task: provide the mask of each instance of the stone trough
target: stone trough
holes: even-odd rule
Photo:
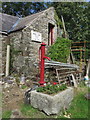
[[[71,87],[69,87],[65,90],[60,92],[55,95],[48,95],[43,93],[37,92],[36,91],[36,90],[31,91],[30,94],[30,100],[29,98],[31,106],[35,107],[33,108],[38,108],[39,110],[44,111],[47,115],[56,114],[57,114],[62,110],[69,107],[71,103],[71,102],[73,99],[74,93],[74,89]]]

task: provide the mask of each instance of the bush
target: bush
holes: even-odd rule
[[[67,60],[69,56],[70,52],[70,48],[71,42],[69,39],[64,38],[60,38],[58,37],[55,43],[56,44],[54,44],[49,48],[48,55],[51,59],[56,61],[63,62],[67,62]]]

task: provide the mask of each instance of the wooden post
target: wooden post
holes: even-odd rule
[[[77,87],[77,84],[75,78],[73,74],[71,74],[74,85],[74,87],[78,88]]]
[[[84,55],[84,61],[86,64],[86,41],[84,41],[84,50],[85,48]]]
[[[82,49],[81,47],[80,56],[80,72],[82,72]]]
[[[7,45],[7,49],[6,60],[6,78],[9,74],[9,70],[10,60],[10,45]]]
[[[60,85],[59,75],[58,72],[57,68],[56,70],[57,78]]]
[[[86,76],[87,74],[89,77],[90,69],[90,60],[89,58],[88,63],[86,72]]]
[[[65,35],[65,38],[67,38],[66,30],[65,25],[65,24],[62,14],[61,16],[62,22]]]

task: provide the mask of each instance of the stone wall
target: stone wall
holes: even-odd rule
[[[5,74],[6,62],[6,51],[7,45],[9,41],[8,42],[8,37],[5,35],[0,35],[0,72],[1,76],[3,74]]]
[[[2,35],[0,35],[0,74],[2,74]]]
[[[3,38],[0,38],[1,39],[3,43],[2,42],[2,47],[1,47],[3,50],[2,54],[3,58],[2,62],[3,60],[2,66],[3,64],[3,72],[5,73],[6,56],[6,50],[7,44],[10,44],[10,73],[16,72],[21,74],[22,73],[23,73],[36,79],[35,77],[39,72],[38,66],[39,60],[39,48],[41,43],[40,42],[36,42],[31,40],[31,30],[38,32],[40,32],[42,35],[42,42],[45,42],[47,44],[46,48],[46,52],[49,46],[48,45],[48,37],[49,37],[48,33],[49,29],[48,30],[48,25],[50,22],[53,26],[54,24],[54,43],[58,36],[57,25],[54,16],[55,13],[54,8],[51,8],[46,10],[42,14],[35,19],[23,29],[18,31],[13,32],[8,34],[8,36],[3,36]]]
[[[42,35],[42,42],[45,42],[48,46],[48,24],[50,23],[54,25],[54,41],[56,40],[57,36],[57,27],[56,22],[54,18],[54,9],[49,9],[51,10],[46,11],[42,14],[36,19],[31,23],[26,26],[28,27],[26,27],[21,31],[19,31],[12,33],[9,35],[10,39],[11,50],[12,52],[11,59],[13,58],[12,62],[14,70],[18,71],[19,73],[23,73],[22,72],[28,75],[33,76],[34,72],[36,75],[38,72],[38,68],[37,70],[38,66],[35,64],[39,63],[39,48],[41,43],[40,42],[36,42],[31,40],[31,30],[33,30],[37,32],[40,32]]]

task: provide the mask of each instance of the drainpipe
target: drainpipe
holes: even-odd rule
[[[7,49],[6,60],[6,78],[9,74],[9,70],[10,62],[10,45],[7,45]]]

